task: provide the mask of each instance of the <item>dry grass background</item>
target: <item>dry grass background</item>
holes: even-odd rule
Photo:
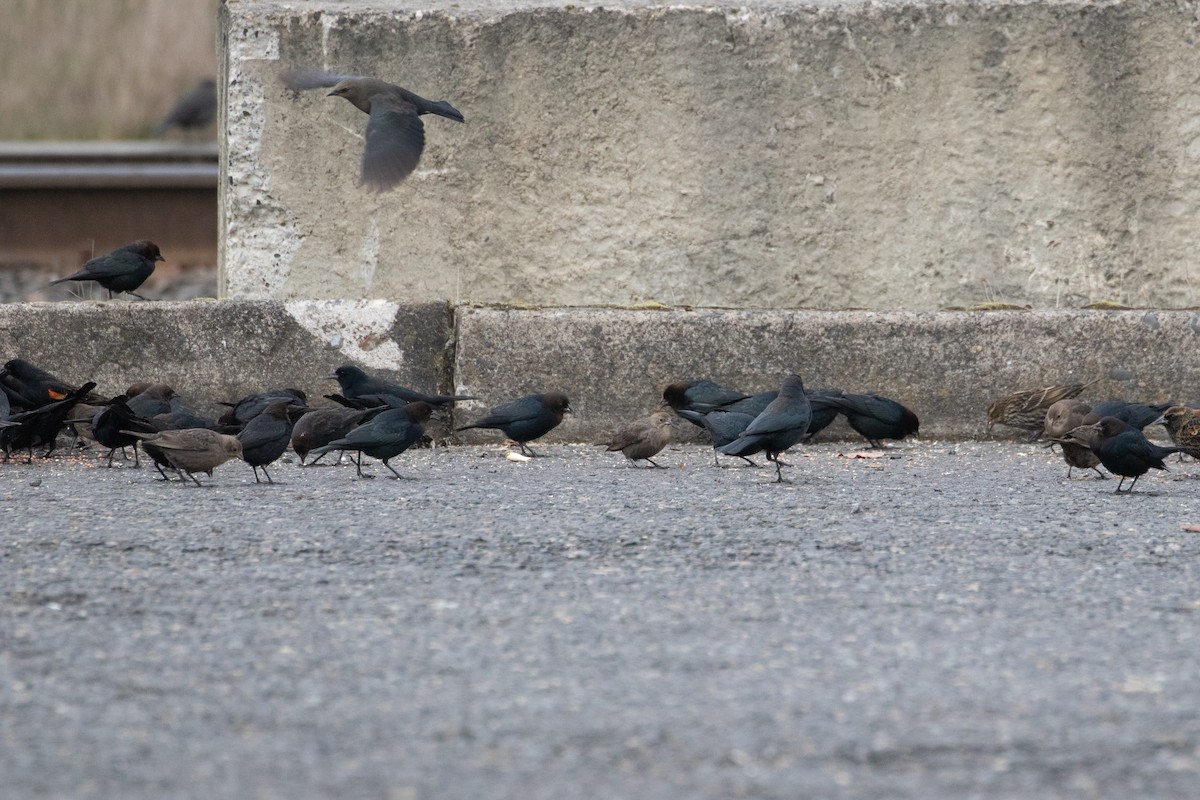
[[[0,0],[0,75],[0,139],[122,139],[148,136],[155,123],[168,112],[178,97],[204,77],[216,77],[216,0]]]

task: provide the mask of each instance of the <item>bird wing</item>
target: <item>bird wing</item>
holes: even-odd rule
[[[354,75],[329,72],[321,69],[307,68],[299,68],[280,73],[279,78],[287,89],[296,92],[324,87],[332,87],[343,80],[359,77]]]
[[[370,98],[371,106],[370,119],[366,129],[360,184],[374,191],[384,191],[393,187],[413,172],[417,165],[425,144],[424,127],[414,105],[387,94],[377,94]]]
[[[516,422],[534,419],[542,413],[543,407],[539,401],[533,398],[521,398],[495,407],[483,418],[471,424],[476,427],[485,427],[510,424]]]
[[[98,278],[113,278],[128,275],[143,267],[144,260],[135,253],[127,252],[114,252],[88,261],[77,275]]]

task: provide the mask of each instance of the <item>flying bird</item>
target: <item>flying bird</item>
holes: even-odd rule
[[[361,165],[360,185],[374,191],[387,191],[399,184],[416,168],[425,144],[424,126],[420,117],[427,114],[434,114],[465,123],[463,115],[447,102],[427,100],[403,88],[375,78],[334,73],[315,69],[298,69],[281,73],[280,78],[286,88],[295,92],[319,88],[331,88],[327,96],[343,97],[370,117],[365,132],[365,142]]]

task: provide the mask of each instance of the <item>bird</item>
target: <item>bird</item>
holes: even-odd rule
[[[291,436],[290,445],[304,467],[308,452],[348,435],[350,431],[377,412],[370,409],[356,409],[341,407],[312,409],[295,423]]]
[[[163,136],[171,127],[178,127],[183,130],[187,131],[205,128],[215,120],[217,113],[217,101],[216,82],[211,79],[204,79],[180,97],[175,105],[156,127],[154,132],[156,136]]]
[[[1125,477],[1130,477],[1134,479],[1126,493],[1131,493],[1138,479],[1151,469],[1166,470],[1163,458],[1171,453],[1180,452],[1181,448],[1176,446],[1164,447],[1149,442],[1141,431],[1113,416],[1107,416],[1090,426],[1082,426],[1097,433],[1089,445],[1106,469],[1121,477],[1115,492],[1120,494]],[[1072,431],[1067,435],[1072,438],[1086,439],[1087,435]]]
[[[151,423],[159,430],[164,430],[194,428],[202,428],[217,429],[218,425],[216,420],[197,414],[186,406],[180,396],[174,395],[169,399],[169,412],[157,414],[150,418]]]
[[[533,456],[538,455],[525,444],[542,436],[562,423],[564,414],[572,411],[567,396],[557,392],[529,395],[494,407],[483,417],[455,430],[460,431],[479,428],[499,429],[511,440],[517,442],[522,454]]]
[[[390,408],[381,412],[369,421],[353,429],[343,437],[311,450],[311,454],[319,456],[332,451],[345,450],[357,451],[370,457],[380,459],[398,480],[402,477],[389,463],[390,459],[404,452],[420,440],[423,434],[423,425],[430,417],[432,409],[429,404],[418,401],[399,408]],[[357,463],[357,475],[361,478],[371,478],[375,476],[363,473],[360,458]]]
[[[1172,403],[1165,403],[1152,405],[1114,400],[1100,402],[1093,405],[1089,414],[1084,419],[1082,424],[1093,424],[1105,416],[1113,416],[1140,430],[1160,420],[1167,409],[1171,407]]]
[[[299,406],[305,406],[307,402],[307,394],[301,390],[292,388],[274,389],[248,395],[233,403],[223,402],[218,404],[229,408],[217,422],[232,429],[243,426],[263,412],[269,404],[280,402],[284,402]]]
[[[1084,418],[1093,410],[1087,402],[1076,399],[1065,399],[1056,402],[1047,409],[1042,433],[1042,437],[1053,444],[1060,445],[1064,460],[1068,465],[1068,480],[1071,476],[1074,468],[1093,469],[1101,479],[1106,477],[1096,466],[1101,462],[1091,449],[1090,444],[1096,432],[1090,428],[1083,428]],[[1077,436],[1071,439],[1065,438],[1068,433],[1077,429],[1091,432],[1091,436]]]
[[[1089,387],[1097,383],[1099,379],[1084,383],[1056,384],[1038,389],[1024,390],[1012,393],[999,398],[992,402],[987,409],[987,430],[989,434],[996,423],[1031,432],[1030,440],[1036,439],[1043,428],[1046,410],[1054,403],[1060,400],[1076,397]]]
[[[137,444],[140,439],[127,431],[135,431],[139,433],[155,433],[156,429],[151,422],[135,413],[124,395],[118,395],[111,400],[108,405],[95,414],[91,423],[91,434],[100,445],[108,448],[107,465],[110,469],[113,465],[113,457],[118,449],[134,446],[134,466],[139,467]]]
[[[67,281],[93,281],[108,290],[110,300],[114,293],[128,293],[143,300],[147,299],[134,291],[153,273],[157,262],[165,261],[158,246],[150,240],[139,240],[123,246],[107,254],[93,258],[86,262],[81,270],[69,276],[51,281],[51,286]]]
[[[664,404],[676,411],[685,409],[702,413],[751,397],[745,393],[738,390],[723,386],[709,379],[701,379],[689,381],[681,381],[670,384],[665,387],[662,394]]]
[[[793,374],[783,380],[778,396],[753,420],[736,440],[718,448],[718,452],[728,455],[745,456],[764,451],[768,460],[775,463],[777,474],[776,482],[783,482],[781,467],[788,464],[779,460],[779,455],[801,440],[807,431],[812,416],[811,405],[799,376]]]
[[[919,420],[916,414],[897,401],[875,394],[860,394],[844,393],[839,396],[828,395],[819,399],[838,408],[843,412],[851,428],[866,438],[872,448],[883,448],[882,439],[900,440],[919,432]]]
[[[447,102],[427,100],[403,88],[375,78],[334,73],[315,69],[297,69],[283,72],[279,77],[287,89],[296,92],[322,87],[331,89],[326,96],[342,97],[370,117],[366,127],[359,185],[378,192],[390,190],[400,183],[416,168],[425,144],[424,126],[420,117],[427,114],[435,114],[461,123],[465,122],[463,115]]]
[[[54,449],[59,431],[64,427],[73,408],[90,394],[96,385],[93,381],[89,382],[62,398],[33,409],[10,414],[0,429],[0,447],[4,452],[4,462],[8,463],[12,450],[28,450],[27,464],[32,462],[32,452],[35,447],[46,445],[47,449],[44,455],[49,456]]]
[[[158,464],[160,459],[178,472],[185,473],[198,486],[202,485],[193,473],[205,472],[211,475],[213,469],[231,459],[239,458],[241,454],[241,443],[235,436],[224,434],[205,428],[195,428],[164,431],[150,434],[133,431],[126,432],[142,440],[144,449]]]
[[[307,409],[293,405],[290,401],[278,401],[267,405],[261,413],[249,420],[236,436],[241,444],[241,458],[252,467],[256,483],[261,483],[257,473],[260,467],[268,483],[274,483],[266,468],[283,454],[289,443],[294,423]]]
[[[1171,406],[1163,413],[1161,420],[1173,444],[1180,448],[1180,452],[1195,458],[1200,458],[1200,410],[1184,406]]]
[[[450,407],[457,401],[477,399],[468,395],[429,395],[371,376],[359,367],[347,364],[337,368],[329,378],[338,381],[344,399],[360,408],[368,408],[383,405],[398,407],[414,402],[423,402],[437,409]]]
[[[806,388],[805,393],[809,399],[812,412],[812,418],[803,441],[812,442],[815,435],[830,425],[840,412],[838,406],[830,402],[829,398],[843,395],[842,390],[824,388],[810,389]],[[749,415],[751,419],[763,411],[768,404],[778,396],[778,390],[757,393],[726,404],[715,407],[713,411],[729,412]],[[675,412],[689,421],[698,422],[691,414],[685,414],[678,410]],[[730,429],[731,417],[722,421],[718,426]],[[755,463],[746,459],[750,464]]]
[[[0,372],[0,386],[11,401],[26,411],[61,400],[78,388],[25,360],[20,358],[14,358],[6,362]]]
[[[660,452],[672,440],[672,413],[661,411],[635,421],[620,429],[608,442],[600,443],[609,452],[621,452],[634,467],[639,460],[647,461],[656,468],[660,466],[651,458]]]
[[[127,400],[129,409],[136,415],[147,419],[160,414],[166,414],[171,412],[171,401],[175,396],[175,390],[167,384],[159,383],[149,385],[143,390],[132,395],[127,390],[125,396]],[[136,384],[133,388],[141,388]]]
[[[727,411],[719,408],[706,413],[701,413],[687,408],[676,410],[676,414],[689,421],[704,428],[708,433],[714,449],[714,466],[720,466],[717,455],[722,447],[738,439],[757,415],[736,411]],[[747,456],[737,456],[752,466],[760,466]]]

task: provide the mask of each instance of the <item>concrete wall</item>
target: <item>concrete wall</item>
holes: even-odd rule
[[[323,3],[227,0],[221,13],[226,157],[223,177],[224,295],[237,298],[391,298],[547,305],[661,303],[692,306],[930,309],[994,300],[1054,308],[1104,299],[1161,307],[1200,304],[1192,263],[1200,247],[1200,64],[1196,3],[1170,0],[933,2],[804,2],[675,8],[620,1],[600,8],[473,0],[451,4],[392,0]],[[341,100],[312,91],[294,100],[275,80],[281,68],[319,66],[379,76],[460,108],[468,124],[426,116],[427,148],[419,170],[397,191],[375,196],[356,187],[365,116]]]

